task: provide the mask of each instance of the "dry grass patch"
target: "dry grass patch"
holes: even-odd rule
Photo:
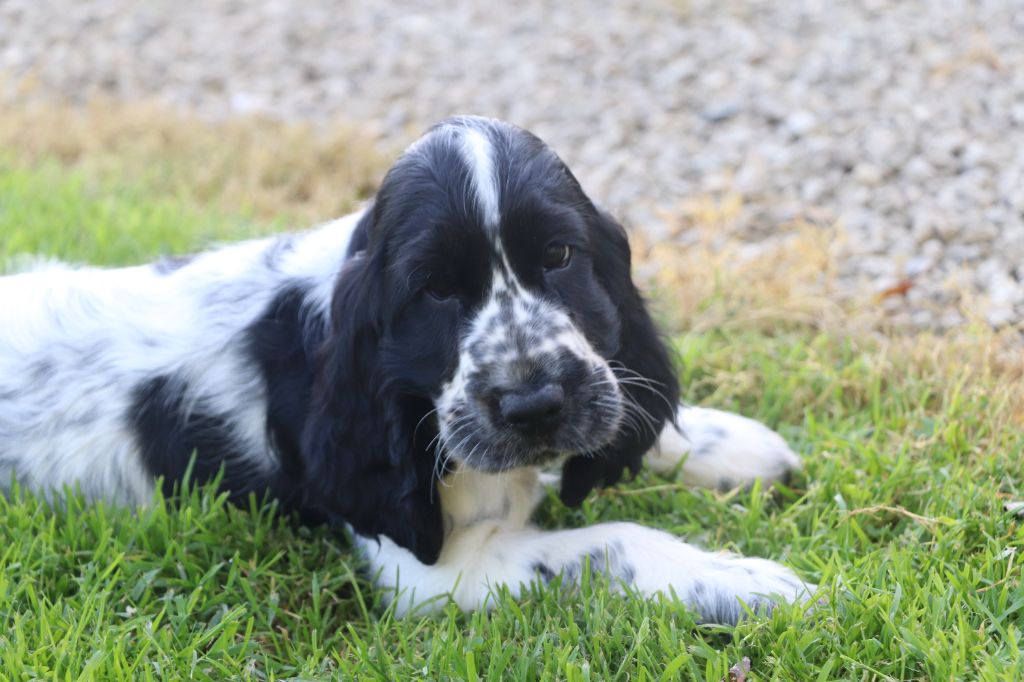
[[[17,164],[36,164],[55,159],[63,165],[113,180],[142,182],[155,193],[268,220],[284,217],[307,225],[350,211],[357,202],[371,194],[387,163],[375,135],[346,123],[319,127],[248,117],[212,122],[150,103],[127,104],[98,99],[83,107],[66,106],[29,97],[21,102],[7,102],[0,112],[0,149]]]
[[[697,336],[719,330],[775,335],[781,333],[822,334],[847,344],[865,358],[865,370],[884,382],[919,380],[946,387],[950,399],[986,396],[994,425],[1024,427],[1024,324],[993,331],[964,294],[961,311],[969,323],[950,332],[913,331],[890,326],[880,295],[866,288],[862,294],[838,289],[839,260],[847,236],[841,226],[802,223],[786,226],[778,238],[755,245],[738,241],[730,236],[742,199],[736,195],[717,200],[705,196],[682,203],[678,211],[663,217],[679,240],[651,243],[639,232],[632,238],[638,273],[657,293],[660,315],[670,329]],[[720,376],[708,379],[724,382],[742,380],[742,376]],[[863,390],[863,377],[853,381],[850,390]],[[809,408],[819,401],[809,397]]]

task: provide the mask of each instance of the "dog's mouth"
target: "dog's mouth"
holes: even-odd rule
[[[571,456],[596,452],[613,440],[620,427],[624,411],[621,394],[616,391],[606,393],[567,405],[564,414],[556,424],[540,430],[513,426],[485,407],[486,401],[468,401],[446,415],[440,415],[439,457],[447,461],[458,461],[476,470],[487,472],[501,472],[524,466],[547,466]]]

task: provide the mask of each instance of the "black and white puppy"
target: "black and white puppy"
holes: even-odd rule
[[[540,469],[561,466],[561,498],[578,505],[593,488],[615,483],[653,448],[652,463],[669,470],[685,457],[682,474],[697,484],[728,485],[779,477],[800,463],[780,437],[754,421],[712,410],[680,408],[674,369],[630,275],[630,253],[624,229],[592,203],[563,162],[533,134],[499,121],[465,116],[443,121],[410,147],[390,171],[370,208],[302,234],[249,242],[154,265],[108,270],[53,266],[0,279],[0,485],[13,480],[42,491],[77,485],[87,496],[138,505],[150,498],[157,476],[169,487],[183,477],[193,455],[195,478],[207,480],[223,468],[223,484],[235,500],[268,493],[308,522],[347,527],[400,612],[439,604],[447,594],[465,609],[482,608],[496,584],[517,589],[535,579],[575,582],[586,567],[646,594],[673,592],[708,621],[733,622],[742,616],[741,600],[755,606],[809,596],[809,587],[779,563],[700,551],[663,532],[628,523],[544,532],[528,524],[545,482]]]

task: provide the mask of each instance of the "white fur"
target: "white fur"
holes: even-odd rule
[[[496,232],[500,223],[499,195],[490,141],[477,130],[471,128],[465,131],[463,139],[463,147],[464,157],[467,163],[473,170],[473,185],[483,218],[486,229],[492,233]]]
[[[670,425],[665,426],[656,448],[647,455],[646,462],[651,468],[662,473],[673,473],[679,468],[683,480],[697,486],[724,489],[748,485],[759,479],[769,484],[781,480],[802,466],[799,458],[779,435],[761,423],[736,414],[700,407],[680,406],[676,416],[682,432]]]

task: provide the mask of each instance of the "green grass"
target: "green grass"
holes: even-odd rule
[[[731,629],[698,625],[678,604],[614,595],[598,581],[574,592],[535,587],[518,600],[501,593],[494,613],[462,614],[450,607],[439,617],[397,620],[383,607],[344,544],[323,530],[297,529],[260,505],[236,510],[210,490],[190,491],[179,504],[159,500],[137,513],[103,504],[87,505],[74,495],[55,505],[19,489],[0,501],[0,679],[257,679],[606,680],[729,679],[729,668],[746,656],[751,662],[750,680],[1024,679],[1020,652],[1024,599],[1019,570],[1024,533],[1020,519],[1001,510],[1005,498],[1021,499],[1023,430],[1001,380],[889,351],[885,342],[852,338],[782,321],[756,327],[678,334],[684,395],[694,402],[740,411],[777,427],[806,457],[806,471],[788,488],[719,494],[689,490],[651,475],[591,497],[580,510],[568,510],[552,498],[540,509],[540,524],[572,526],[631,518],[715,547],[778,559],[820,585],[828,603],[809,615],[791,607]],[[99,263],[124,263],[201,247],[209,239],[238,237],[276,227],[170,195],[137,178],[97,180],[80,171],[46,163],[0,165],[0,260],[26,250]]]
[[[84,263],[120,265],[142,262],[159,255],[181,254],[215,240],[236,239],[268,231],[272,226],[239,216],[199,206],[174,196],[156,193],[149,182],[91,175],[84,170],[67,170],[52,161],[28,168],[0,158],[0,261],[19,255],[42,255]]]

